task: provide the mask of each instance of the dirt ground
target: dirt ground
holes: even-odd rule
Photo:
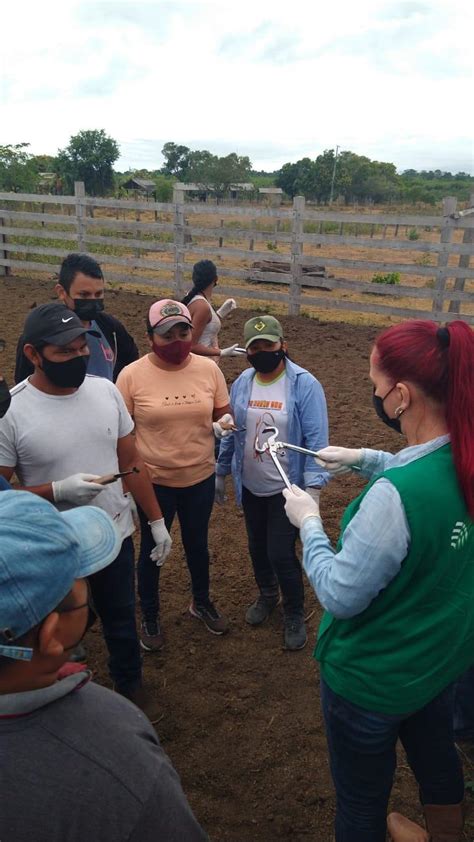
[[[232,632],[221,638],[212,635],[186,612],[190,598],[188,574],[179,538],[175,530],[173,551],[162,571],[162,618],[167,644],[162,654],[144,657],[145,681],[162,705],[162,717],[156,727],[160,738],[177,769],[195,814],[215,842],[271,842],[279,840],[330,842],[335,801],[330,775],[319,703],[318,667],[311,655],[321,612],[314,594],[306,586],[309,644],[304,650],[291,654],[282,649],[282,617],[278,610],[265,626],[252,630],[244,622],[244,611],[255,595],[243,520],[233,501],[229,481],[229,499],[224,507],[214,507],[210,532],[212,594],[220,610],[230,618]],[[328,402],[331,443],[352,446],[368,446],[396,450],[401,439],[378,421],[371,407],[371,390],[367,374],[369,352],[377,329],[313,319],[282,317],[291,357],[312,372],[323,384]],[[0,360],[0,371],[12,382],[16,341],[28,309],[53,297],[52,282],[0,278],[0,337],[7,342]],[[115,289],[107,293],[107,310],[120,318],[145,351],[144,318],[153,297]],[[334,480],[322,497],[322,519],[332,539],[336,539],[341,512],[361,487],[358,479]],[[393,807],[415,818],[419,817],[416,785],[402,753],[393,790]],[[86,642],[89,660],[99,682],[110,687],[100,629],[90,633]],[[242,339],[242,324],[256,311],[237,309],[223,325],[221,344],[225,346]],[[223,369],[229,385],[244,367],[244,360],[224,360]]]

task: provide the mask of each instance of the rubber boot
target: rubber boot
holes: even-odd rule
[[[429,842],[429,837],[427,832],[419,825],[405,817],[399,813],[393,812],[387,816],[387,828],[392,842]]]
[[[462,803],[451,805],[424,805],[423,809],[425,818],[426,827],[430,835],[431,842],[460,842],[463,832],[465,813],[465,805],[463,801]]]

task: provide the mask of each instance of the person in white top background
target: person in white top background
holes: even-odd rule
[[[237,351],[238,342],[224,349],[219,349],[218,335],[221,328],[221,320],[229,315],[237,306],[235,299],[227,299],[216,312],[212,305],[212,294],[218,280],[216,265],[210,260],[201,260],[194,265],[192,275],[193,287],[182,300],[183,304],[189,308],[193,323],[193,344],[191,350],[195,354],[212,357],[216,363],[222,357],[238,356],[241,352]]]

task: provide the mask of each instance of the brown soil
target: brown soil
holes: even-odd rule
[[[328,842],[331,838],[335,800],[329,770],[319,699],[317,665],[311,656],[321,610],[311,590],[305,588],[310,644],[300,653],[286,653],[282,648],[282,620],[279,610],[262,628],[252,629],[244,623],[244,609],[254,599],[255,589],[247,550],[244,523],[231,498],[223,508],[215,506],[210,529],[212,595],[221,610],[231,619],[231,633],[222,638],[210,635],[202,625],[187,614],[189,599],[188,575],[178,533],[162,574],[162,617],[167,643],[162,655],[144,657],[145,680],[161,704],[163,713],[156,731],[176,767],[195,813],[213,840],[241,842],[272,842],[278,840]],[[319,378],[327,395],[332,443],[392,449],[400,448],[400,439],[379,422],[371,408],[371,389],[367,374],[368,360],[376,329],[311,319],[282,317],[291,357]],[[0,363],[11,382],[16,341],[28,309],[53,297],[51,282],[4,278],[0,280],[0,337],[8,342]],[[116,290],[108,292],[107,309],[120,318],[145,351],[144,318],[153,297]],[[325,526],[332,539],[336,538],[341,512],[360,487],[357,479],[334,481],[323,495],[322,512]],[[418,819],[417,787],[401,754],[393,794],[393,807]],[[99,630],[87,638],[88,661],[100,683],[109,686],[105,649]],[[253,312],[238,309],[226,320],[222,333],[222,346],[241,340],[243,323]],[[224,361],[223,370],[230,384],[244,366],[242,359]]]

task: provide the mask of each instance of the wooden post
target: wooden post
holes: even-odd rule
[[[443,302],[447,277],[445,272],[449,259],[449,252],[447,249],[445,253],[439,252],[438,257],[432,305],[432,310],[436,319],[440,319],[442,316]],[[447,197],[443,199],[443,220],[440,232],[440,242],[444,244],[450,243],[452,239],[453,227],[453,222],[449,216],[455,212],[457,205],[457,199],[454,197]]]
[[[343,235],[344,223],[345,222],[341,222],[340,224],[339,231],[339,235],[341,236]]]
[[[398,235],[399,228],[399,224],[398,223],[395,227],[394,235],[395,239]]]
[[[217,247],[222,248],[223,246],[223,238],[221,237],[219,237],[219,246]],[[222,218],[220,221],[220,228],[223,228],[224,226],[224,221]]]
[[[256,229],[257,225],[257,220],[255,219],[251,219],[251,229],[252,231]],[[252,251],[254,250],[254,239],[255,238],[251,237],[249,243],[249,250]]]
[[[463,235],[463,243],[474,243],[474,228],[465,228]],[[459,256],[459,268],[469,268],[470,262],[470,254],[464,254]],[[465,287],[465,279],[455,277],[453,291],[463,291]],[[449,308],[449,312],[459,313],[461,302],[459,301],[450,301]],[[470,194],[469,206],[474,208],[474,192]]]
[[[290,270],[292,277],[289,293],[289,305],[288,309],[289,315],[298,316],[300,312],[301,286],[302,267],[299,261],[303,253],[303,244],[302,240],[303,230],[303,215],[305,207],[305,198],[302,196],[296,196],[293,200],[292,235],[291,244]]]
[[[1,244],[7,242],[6,236],[1,232],[1,228],[5,225],[3,217],[0,217],[0,255],[4,260],[8,260],[8,252],[1,249]],[[0,276],[10,276],[10,267],[1,265],[0,268]]]
[[[76,220],[76,234],[78,249],[79,253],[85,250],[85,238],[86,234],[85,213],[85,205],[79,201],[85,197],[85,186],[84,182],[78,181],[74,183],[74,194],[76,198],[75,210]]]
[[[184,271],[185,249],[185,227],[184,204],[184,191],[174,187],[173,192],[174,214],[174,290],[177,301],[184,296]]]
[[[276,236],[280,231],[281,223],[281,222],[280,218],[277,218],[275,223],[274,232]],[[274,243],[273,241],[274,248],[276,251],[278,244],[278,242],[275,235]]]

